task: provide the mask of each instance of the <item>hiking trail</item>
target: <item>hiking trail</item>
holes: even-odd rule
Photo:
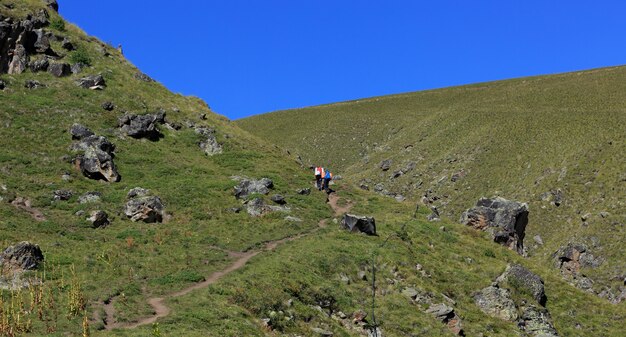
[[[210,285],[215,283],[225,276],[243,267],[252,258],[262,252],[271,251],[283,243],[301,238],[327,226],[327,219],[320,220],[318,228],[289,237],[277,240],[266,242],[262,249],[251,251],[237,252],[220,249],[228,254],[234,261],[224,269],[214,272],[203,281],[192,285],[175,292],[159,297],[149,297],[147,301],[155,313],[151,316],[142,318],[135,322],[129,323],[118,323],[115,318],[114,297],[105,300],[103,304],[104,311],[106,316],[104,322],[106,330],[119,329],[131,329],[154,323],[160,318],[168,316],[171,312],[170,308],[164,303],[168,299],[185,295],[195,290],[208,287]],[[328,197],[327,201],[333,210],[334,216],[338,216],[348,212],[353,206],[353,202],[348,199],[344,206],[339,206],[338,203],[341,198],[332,192]]]

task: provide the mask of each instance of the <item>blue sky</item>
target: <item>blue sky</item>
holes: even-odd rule
[[[375,96],[517,77],[572,71],[626,63],[626,19],[626,1],[500,1],[464,1],[434,0],[430,1],[308,0],[219,1],[109,0],[59,0],[61,14],[69,21],[78,25],[88,33],[116,46],[122,44],[126,58],[174,92],[202,97],[216,112],[233,119],[276,110],[301,107]]]

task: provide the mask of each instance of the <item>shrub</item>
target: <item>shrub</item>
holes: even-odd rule
[[[81,63],[87,66],[90,66],[92,62],[91,58],[88,53],[86,49],[84,47],[80,47],[69,55],[69,57],[70,63]]]
[[[63,32],[66,30],[65,23],[65,21],[61,18],[53,18],[50,23],[50,27],[56,30]]]

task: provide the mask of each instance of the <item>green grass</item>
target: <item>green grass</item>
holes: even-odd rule
[[[239,336],[312,335],[311,327],[330,329],[338,336],[358,335],[327,315],[331,312],[371,311],[371,284],[356,277],[360,269],[370,273],[372,262],[377,268],[376,315],[386,336],[450,336],[445,327],[399,293],[406,287],[414,287],[432,295],[434,303],[445,302],[444,295],[453,299],[468,335],[510,336],[516,333],[515,325],[484,316],[473,303],[472,293],[491,283],[511,261],[527,265],[545,279],[550,309],[561,335],[620,336],[622,319],[626,317],[623,306],[611,306],[566,284],[537,258],[526,260],[492,243],[482,234],[447,221],[435,224],[423,221],[428,212],[422,208],[413,220],[414,204],[402,203],[354,188],[354,182],[372,171],[349,171],[357,163],[347,147],[332,148],[330,166],[347,179],[335,185],[344,205],[352,199],[354,213],[375,216],[380,237],[349,234],[339,229],[323,194],[315,191],[309,196],[298,195],[295,190],[312,185],[311,173],[280,149],[214,113],[200,99],[170,93],[162,84],[138,81],[132,76],[138,70],[113,48],[83,33],[79,28],[66,23],[65,32],[93,64],[81,74],[59,79],[45,73],[0,76],[9,84],[0,96],[0,185],[8,189],[0,192],[0,249],[24,240],[39,244],[45,254],[45,284],[55,302],[45,315],[56,315],[53,336],[82,336],[82,315],[89,317],[92,336],[151,336],[156,328],[148,325],[134,330],[103,331],[104,303],[113,297],[117,322],[132,322],[152,314],[147,298],[164,296],[193,285],[234,262],[227,252],[260,249],[266,242],[307,233],[302,237],[258,254],[243,268],[207,288],[166,300],[173,313],[157,321],[162,336]],[[86,179],[69,163],[71,139],[68,130],[73,123],[82,123],[116,144],[115,162],[123,179],[116,184]],[[117,128],[117,118],[124,112],[147,113],[163,108],[169,121],[215,127],[218,140],[224,144],[224,154],[208,157],[198,148],[199,136],[189,128],[173,131],[163,128],[163,138],[155,142],[124,137]],[[273,179],[276,193],[285,196],[291,211],[255,217],[228,210],[243,204],[233,196],[234,176]],[[163,224],[133,223],[121,213],[129,189],[140,186],[161,197],[171,219]],[[15,196],[29,198],[47,219],[36,223],[28,214],[5,202]],[[111,226],[92,230],[78,211],[88,212],[103,209],[111,216]],[[100,73],[106,78],[107,88],[101,91],[83,90],[73,83],[78,77]],[[609,167],[623,163],[610,149],[596,155],[582,151],[586,161]],[[0,5],[0,13],[22,17],[42,6],[38,0],[19,1],[12,13]],[[461,145],[444,143],[442,154],[434,150],[421,154],[438,165]],[[414,135],[398,128],[395,136],[371,146],[396,148]],[[67,315],[76,288],[85,299],[85,311],[80,315]],[[568,177],[584,183],[590,172],[583,166],[568,165]],[[77,197],[89,191],[103,193],[100,202],[80,205]],[[52,192],[58,189],[73,190],[74,196],[68,201],[52,201]],[[44,323],[35,318],[29,335],[38,336],[49,333]],[[601,171],[594,177],[596,183],[608,185],[614,173]],[[34,78],[48,87],[29,91],[22,84]],[[442,128],[443,118],[435,129],[445,138],[456,134],[453,128]],[[104,111],[100,105],[107,100],[115,103],[115,111]],[[597,196],[605,190],[594,184],[585,192]],[[263,318],[270,318],[274,332],[262,327]],[[619,246],[607,239],[602,245],[616,251]],[[346,140],[348,126],[332,141]],[[490,120],[489,113],[477,113],[483,123]],[[376,151],[372,155],[372,164],[385,155]],[[299,218],[302,222],[285,221],[287,214]],[[1,293],[4,304],[15,294]],[[367,119],[359,120],[353,127],[367,126]],[[323,219],[329,227],[314,231]],[[340,280],[343,273],[352,280],[348,285]],[[111,56],[104,56],[98,49],[103,46]],[[593,129],[581,122],[580,131]],[[593,234],[599,222],[586,229]],[[422,264],[425,276],[414,267]],[[71,181],[60,179],[68,171]],[[413,172],[426,172],[421,165]],[[616,210],[608,221],[620,215]],[[469,184],[474,175],[461,182]],[[575,331],[576,322],[584,327]]]

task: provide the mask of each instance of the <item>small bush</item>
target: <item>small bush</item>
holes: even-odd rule
[[[65,21],[61,18],[53,18],[50,23],[50,27],[56,30],[63,32],[66,30],[65,23]]]
[[[489,249],[486,249],[484,252],[484,256],[488,257],[495,258],[496,256],[493,250]]]
[[[84,47],[80,47],[69,55],[69,57],[70,63],[81,63],[89,67],[92,63],[91,57],[89,55],[87,51]]]

